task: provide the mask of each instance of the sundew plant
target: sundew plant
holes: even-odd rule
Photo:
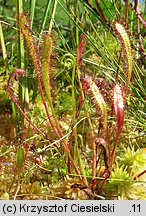
[[[145,18],[146,10],[146,2],[135,1],[83,0],[56,0],[50,1],[32,0],[9,1],[1,3],[0,39],[1,43],[0,94],[0,161],[1,165],[0,184],[0,199],[67,199],[96,200],[118,199],[123,200],[127,199],[140,200],[146,199],[146,130],[145,119],[146,113],[145,100],[146,96],[145,85],[146,55],[145,48],[146,22]]]

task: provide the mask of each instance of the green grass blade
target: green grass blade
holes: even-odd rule
[[[8,68],[7,59],[7,55],[5,43],[4,38],[2,26],[0,21],[0,40],[2,51],[3,58],[6,71],[6,77],[8,77]]]
[[[46,5],[46,7],[42,21],[42,22],[39,35],[41,36],[39,38],[41,39],[43,31],[44,31],[47,19],[47,18],[49,11],[49,10],[51,6],[51,1],[49,0],[48,1]]]
[[[30,3],[30,16],[31,20],[30,27],[32,29],[34,18],[35,8],[36,4],[36,0],[31,0]]]

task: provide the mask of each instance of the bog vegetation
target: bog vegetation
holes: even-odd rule
[[[0,199],[126,199],[146,199],[146,126],[145,122],[146,114],[146,85],[145,75],[146,69],[146,54],[145,50],[146,42],[146,16],[146,2],[139,3],[139,1],[93,0],[42,0],[9,1],[1,1],[0,30],[1,51],[0,68],[0,191]]]

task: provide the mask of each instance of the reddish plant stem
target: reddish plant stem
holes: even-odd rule
[[[15,77],[19,75],[23,76],[27,75],[26,74],[25,70],[21,69],[15,69],[10,75],[9,79],[8,80],[8,90],[11,98],[25,118],[39,134],[41,134],[45,139],[49,140],[48,136],[44,133],[33,123],[22,109],[17,99],[15,98],[14,93],[12,86],[12,83],[11,82],[13,77]],[[69,158],[72,163],[73,166],[76,172],[79,176],[80,179],[81,177],[80,173],[72,157],[67,145],[63,142],[62,145],[64,148],[64,149],[68,155]],[[60,152],[60,149],[57,144],[54,144],[54,145]]]
[[[27,23],[27,18],[24,14],[20,14],[20,18],[22,23],[22,25],[20,25],[21,29],[20,29],[22,33],[26,43],[28,49],[28,53],[29,53],[32,59],[37,76],[38,80],[38,85],[42,99],[45,109],[46,113],[50,123],[52,129],[56,135],[59,139],[61,144],[68,156],[72,164],[75,171],[79,177],[81,179],[82,179],[80,173],[80,172],[77,167],[74,160],[73,159],[71,155],[70,150],[67,145],[65,141],[61,139],[61,135],[57,130],[53,122],[49,113],[47,104],[45,100],[42,84],[42,71],[40,58],[40,54],[37,48],[37,46],[32,36],[32,34],[30,30],[29,23]]]
[[[82,56],[84,45],[85,40],[85,36],[83,33],[81,36],[81,40],[77,49],[77,63],[78,67],[81,66],[82,62]]]
[[[143,171],[135,177],[134,176],[134,180],[135,180],[140,177],[144,174],[146,173],[146,170]]]
[[[128,25],[128,14],[129,4],[129,0],[125,0],[126,7],[125,20],[127,27]]]
[[[108,177],[109,177],[109,173],[105,178],[106,179],[102,180],[102,182],[97,192],[98,194],[102,191],[103,187],[106,182]]]
[[[107,16],[106,18],[101,8],[98,0],[96,0],[97,9],[95,8],[89,0],[85,0],[88,6],[97,14],[103,19],[108,26],[109,28],[111,26],[109,20],[108,22]]]
[[[69,158],[72,163],[73,167],[80,179],[82,179],[81,176],[80,172],[77,167],[74,160],[73,159],[71,155],[70,150],[65,142],[62,140],[61,139],[60,135],[56,129],[51,119],[50,114],[49,114],[47,105],[45,99],[43,92],[42,86],[41,77],[39,70],[37,72],[38,80],[38,84],[40,91],[43,102],[47,115],[48,118],[51,126],[57,136],[60,140],[61,143]],[[38,66],[40,65],[39,63]]]
[[[135,4],[133,9],[138,19],[142,22],[146,29],[146,20],[144,20],[140,12],[139,7],[139,0],[135,0],[135,2],[134,0]]]
[[[12,86],[12,83],[11,82],[13,77],[16,77],[18,75],[25,76],[26,74],[25,70],[21,69],[15,69],[10,75],[8,81],[8,90],[11,98],[18,108],[19,110],[25,118],[32,126],[36,131],[44,137],[44,138],[49,140],[48,136],[44,133],[33,123],[22,109],[17,99],[15,98],[14,93]]]
[[[48,109],[47,104],[45,100],[44,94],[43,93],[41,77],[41,71],[39,59],[38,53],[36,51],[37,59],[38,59],[37,64],[36,71],[38,79],[38,84],[42,99],[46,112],[48,118],[51,126],[54,132],[60,140],[61,143],[69,158],[72,163],[73,166],[76,172],[80,179],[81,179],[80,171],[78,169],[76,165],[74,160],[73,159],[71,155],[70,150],[65,142],[62,140],[61,139],[60,135],[56,129],[51,119]]]
[[[97,193],[99,193],[102,189],[103,186],[107,180],[108,176],[109,178],[110,173],[108,172],[107,174],[108,169],[106,168],[102,174],[103,175],[101,175],[98,177],[103,179],[97,179],[93,181],[95,182],[93,182],[91,187],[94,188],[95,188],[97,184],[98,186],[100,181],[101,182],[102,180],[102,182],[99,188]],[[105,174],[105,178],[104,176]]]
[[[146,55],[146,53],[144,49],[141,37],[140,28],[140,21],[137,17],[137,24],[138,30],[139,44],[140,50],[145,57]],[[137,5],[138,10],[139,10],[139,6]]]
[[[91,184],[91,188],[94,188],[96,185],[98,180],[91,178],[93,179],[90,179]],[[98,159],[96,162],[96,169],[97,167],[97,166],[101,158],[102,153],[102,149],[99,154]],[[97,156],[98,147],[96,144],[96,154]]]
[[[100,4],[98,0],[94,1],[96,2],[96,5],[98,9],[98,11],[100,15],[107,25],[110,27],[110,24],[107,18],[107,16],[106,18],[100,6]]]
[[[116,135],[116,140],[115,140],[113,149],[111,153],[110,160],[110,167],[109,165],[110,168],[110,172],[112,170],[112,166],[115,156],[117,146],[120,136],[121,135],[117,136]]]
[[[38,84],[40,92],[42,99],[45,109],[46,113],[50,123],[52,129],[56,135],[59,139],[61,138],[52,121],[51,117],[49,113],[47,104],[43,93],[42,84],[41,75],[40,70],[41,72],[40,63],[38,63],[37,72],[36,70],[38,79]]]
[[[100,173],[100,178],[106,178],[102,180],[104,182],[102,182],[100,187],[99,190],[99,192],[102,188],[107,178],[109,177],[110,173],[109,168],[106,167],[103,173],[101,175]],[[99,185],[99,181],[102,181],[98,179],[97,180],[95,179],[92,184],[91,187],[94,188],[95,188],[98,183]],[[98,164],[101,158],[102,152],[103,154],[103,149],[101,149],[97,162],[97,164]],[[110,154],[109,156],[109,161],[110,159]],[[97,147],[98,149],[98,144]],[[110,165],[110,160],[109,163]]]

